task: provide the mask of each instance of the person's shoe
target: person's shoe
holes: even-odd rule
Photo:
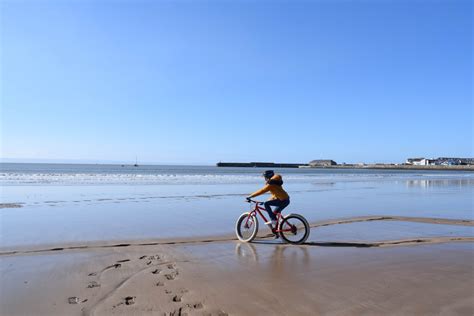
[[[272,232],[274,235],[274,239],[279,239],[280,235],[279,237],[279,233],[274,230],[272,230]]]
[[[275,239],[277,239],[279,238],[279,234],[280,233],[276,232],[277,227],[277,223],[279,223],[275,220],[271,220],[264,223],[269,227],[273,234]]]
[[[266,225],[271,226],[269,225],[273,226],[276,226],[277,222],[276,220],[273,220],[265,222]]]

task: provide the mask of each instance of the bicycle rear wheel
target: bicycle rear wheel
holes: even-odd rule
[[[235,231],[236,229],[236,234],[239,240],[245,242],[251,242],[256,236],[258,232],[258,221],[255,215],[251,215],[247,212],[241,215],[237,221]]]
[[[280,226],[280,234],[283,240],[289,243],[294,244],[300,244],[305,242],[309,236],[310,232],[310,228],[308,223],[306,219],[302,216],[298,214],[290,214],[285,217]]]

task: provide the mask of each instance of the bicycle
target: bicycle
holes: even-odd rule
[[[276,227],[271,226],[273,233],[280,235],[285,242],[293,244],[300,244],[305,242],[309,236],[310,232],[310,228],[306,219],[301,215],[292,213],[284,216],[279,212],[276,213],[277,219]],[[255,205],[251,211],[241,214],[236,223],[236,234],[239,240],[243,242],[250,242],[254,240],[258,232],[259,224],[257,216],[258,213],[265,223],[267,220],[261,211],[265,211],[265,208],[261,207],[264,203],[259,201],[248,199],[248,203],[254,203]]]

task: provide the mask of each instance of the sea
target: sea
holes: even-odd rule
[[[249,209],[249,204],[244,202],[246,196],[264,185],[263,168],[221,168],[213,166],[114,165],[96,164],[56,164],[0,163],[1,204],[0,213],[0,247],[4,249],[71,242],[78,243],[117,240],[167,239],[171,238],[215,235],[232,233],[238,216]],[[350,169],[302,169],[276,169],[283,177],[285,188],[291,196],[291,203],[285,212],[301,213],[310,221],[326,220],[347,217],[376,215],[393,215],[474,220],[474,173],[466,171],[433,171]],[[262,195],[261,200],[268,198]]]

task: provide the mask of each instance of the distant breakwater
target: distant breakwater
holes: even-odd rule
[[[249,167],[270,168],[298,168],[302,166],[309,166],[308,164],[290,163],[282,163],[260,162],[238,163],[236,162],[218,162],[220,163],[216,163],[217,167]]]

